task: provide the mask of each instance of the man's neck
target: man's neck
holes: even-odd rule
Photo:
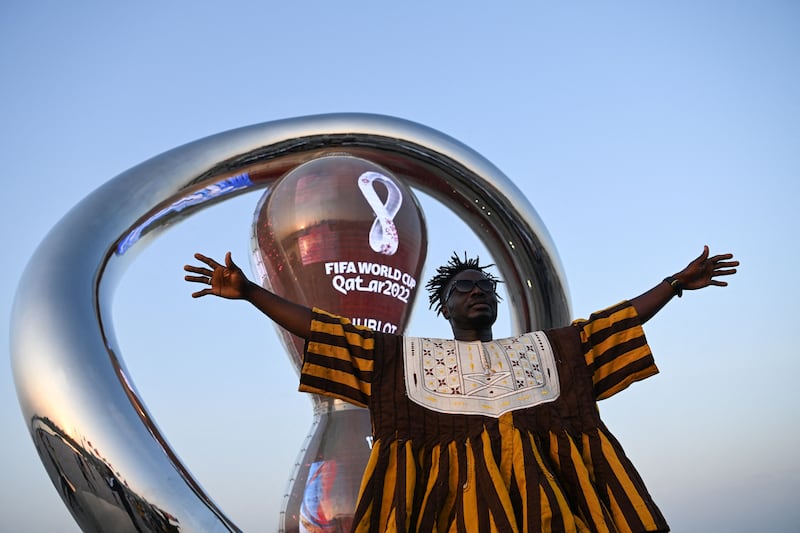
[[[491,341],[493,337],[491,328],[477,330],[471,329],[465,330],[454,328],[453,330],[454,338],[459,341],[470,342],[478,341],[485,342]]]

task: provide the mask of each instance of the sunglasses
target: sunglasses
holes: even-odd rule
[[[496,289],[496,282],[497,281],[483,278],[483,279],[474,280],[462,279],[455,281],[451,286],[444,300],[446,302],[455,290],[461,293],[470,293],[476,286],[485,293],[494,293]]]

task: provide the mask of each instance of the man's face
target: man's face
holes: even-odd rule
[[[480,329],[492,326],[497,317],[497,298],[494,288],[494,283],[478,270],[466,270],[456,274],[443,291],[443,315],[456,327],[463,329]]]

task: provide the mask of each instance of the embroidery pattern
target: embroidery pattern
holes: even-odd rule
[[[406,387],[410,400],[440,412],[497,416],[506,412],[555,400],[559,394],[557,372],[549,342],[543,332],[534,332],[511,338],[483,343],[436,339],[407,337],[405,341]],[[484,360],[488,358],[491,368],[486,370]],[[486,358],[481,357],[484,350]]]

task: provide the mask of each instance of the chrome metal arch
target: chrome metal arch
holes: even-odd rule
[[[268,185],[294,166],[325,153],[343,151],[375,161],[451,209],[473,229],[493,256],[506,283],[513,326],[520,331],[566,324],[571,317],[565,279],[554,245],[533,207],[513,183],[486,159],[459,142],[432,129],[397,118],[365,114],[334,114],[288,119],[245,127],[204,138],[164,153],[126,171],[94,191],[63,217],[44,239],[29,262],[18,287],[11,320],[11,359],[18,397],[30,432],[47,472],[82,530],[112,530],[239,531],[210,499],[174,453],[145,406],[124,363],[111,322],[111,303],[118,278],[139,250],[162,229],[188,215],[240,193]],[[94,475],[99,483],[84,482]],[[65,284],[63,272],[71,273]]]

